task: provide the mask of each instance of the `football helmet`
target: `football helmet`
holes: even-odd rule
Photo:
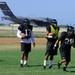
[[[71,35],[74,34],[74,27],[72,26],[68,26],[67,28],[67,32]]]

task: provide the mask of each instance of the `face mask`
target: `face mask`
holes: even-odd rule
[[[29,24],[25,23],[24,22],[24,26],[27,26]]]
[[[54,26],[57,26],[55,23]]]
[[[68,31],[69,35],[72,35],[73,33],[73,31]]]
[[[58,26],[55,24],[53,24],[53,26]]]

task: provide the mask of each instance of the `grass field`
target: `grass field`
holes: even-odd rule
[[[30,52],[29,56],[29,60],[28,61],[29,67],[25,67],[21,68],[20,65],[20,53],[21,55],[20,48],[20,44],[0,44],[0,75],[75,75],[75,49],[72,48],[72,52],[71,55],[72,53],[71,57],[71,61],[67,69],[69,71],[67,72],[63,72],[63,70],[62,69],[64,64],[62,64],[61,69],[57,69],[57,63],[60,58],[59,51],[58,54],[59,55],[55,56],[53,63],[53,68],[51,69],[48,68],[48,65],[47,67],[44,71],[43,67],[43,63],[45,51],[45,44],[36,44],[36,47],[34,48],[32,48],[32,52]]]

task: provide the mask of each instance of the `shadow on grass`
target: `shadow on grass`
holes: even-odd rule
[[[44,66],[42,64],[39,64],[35,65],[28,65],[28,67],[39,67]]]
[[[66,72],[75,73],[75,71],[74,67],[75,69],[75,66],[71,66],[66,68],[73,68],[74,70],[68,71],[69,70],[63,71]],[[61,68],[63,68],[62,66]]]
[[[75,71],[69,71],[67,70],[63,72],[75,73]]]
[[[5,60],[0,59],[0,62],[4,62]]]
[[[75,66],[69,66],[71,67],[67,67],[70,68],[75,68]]]
[[[43,64],[35,64],[33,65],[28,65],[28,67],[43,67]],[[53,66],[56,65],[58,64],[53,64]],[[48,64],[47,65],[48,67]]]
[[[75,67],[75,66],[71,66],[67,68],[73,68],[74,69]],[[75,73],[75,70],[74,70],[71,71],[68,72]]]

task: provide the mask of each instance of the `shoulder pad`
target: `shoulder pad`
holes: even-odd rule
[[[23,27],[23,25],[20,25],[18,28],[20,31]]]
[[[33,30],[33,26],[29,25],[29,29]]]
[[[61,35],[63,37],[67,36],[69,34],[66,32],[62,32]]]

